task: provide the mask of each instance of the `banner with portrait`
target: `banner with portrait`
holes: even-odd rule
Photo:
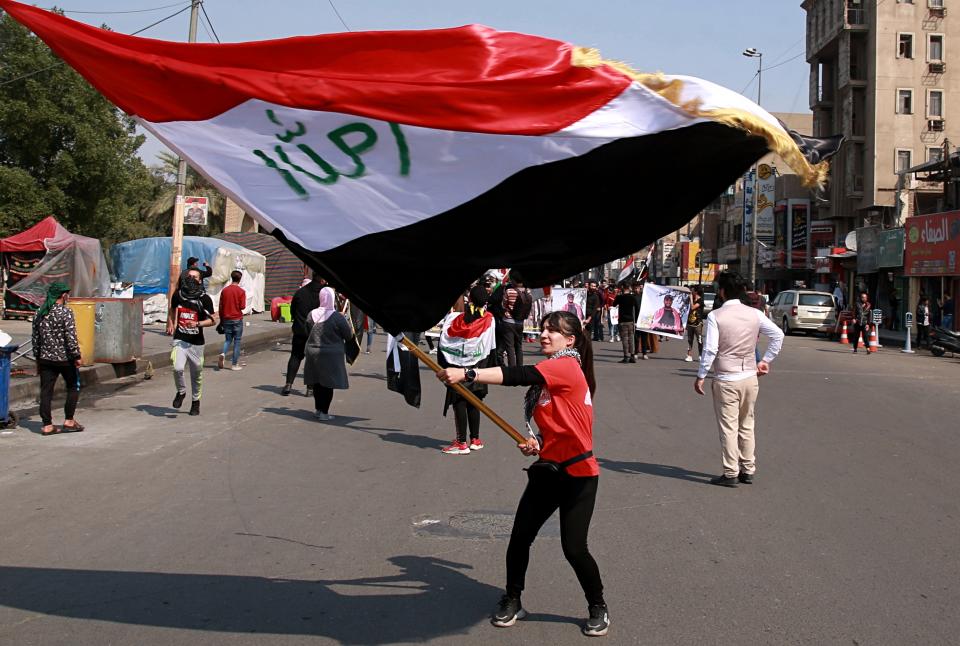
[[[644,287],[637,329],[656,334],[680,339],[684,338],[684,333],[691,303],[691,294],[688,288],[676,286],[663,286],[647,283]]]
[[[551,311],[566,311],[575,314],[581,322],[585,319],[587,288],[555,288],[551,290]]]

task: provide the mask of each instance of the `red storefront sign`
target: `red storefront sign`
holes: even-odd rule
[[[951,212],[911,217],[906,220],[905,276],[945,276],[958,275],[958,256],[960,256],[960,210]]]

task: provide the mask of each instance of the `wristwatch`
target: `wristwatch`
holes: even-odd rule
[[[464,369],[464,383],[473,383],[477,378],[477,373],[475,369]]]

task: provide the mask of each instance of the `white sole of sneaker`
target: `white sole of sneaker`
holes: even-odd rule
[[[521,609],[513,618],[506,622],[498,621],[491,619],[491,623],[496,627],[510,627],[514,625],[517,621],[525,618],[528,614],[525,610]]]
[[[583,630],[582,633],[586,636],[603,636],[607,635],[609,628],[606,628],[601,631],[591,631]]]
[[[485,447],[481,446],[473,446],[469,447],[470,452],[471,451],[476,451],[481,450]]]

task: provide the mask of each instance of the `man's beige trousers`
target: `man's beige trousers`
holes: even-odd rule
[[[736,477],[740,471],[752,475],[755,471],[755,462],[754,409],[758,393],[758,378],[753,376],[739,381],[721,381],[714,379],[712,388],[722,450],[724,475],[728,477]]]

